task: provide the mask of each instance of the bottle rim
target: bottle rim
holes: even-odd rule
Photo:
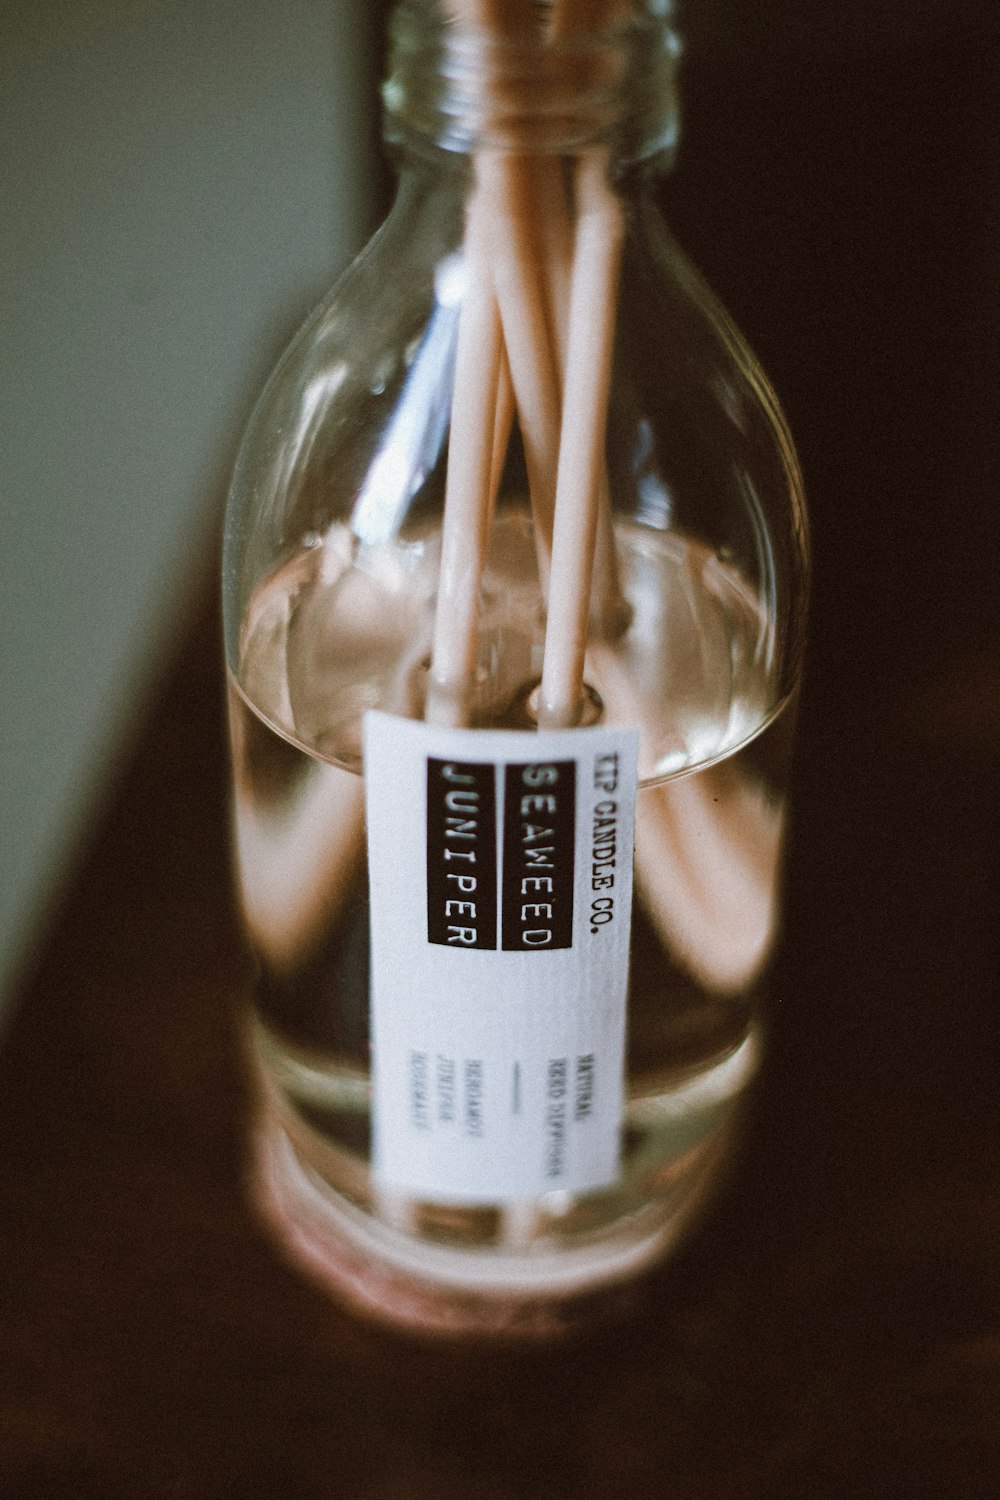
[[[673,158],[678,132],[676,76],[681,43],[672,25],[673,0],[645,0],[631,8],[627,18],[551,40],[457,24],[443,0],[400,0],[390,23],[389,73],[382,90],[385,138],[391,145],[461,154],[487,149],[524,153],[567,154],[598,145],[609,146],[618,166],[656,159],[664,166]]]

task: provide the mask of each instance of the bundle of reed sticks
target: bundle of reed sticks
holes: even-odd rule
[[[584,666],[612,722],[637,725],[640,732],[640,775],[651,770],[650,755],[659,738],[655,712],[626,667],[615,643],[631,617],[618,578],[604,450],[624,225],[623,208],[612,187],[610,147],[600,142],[575,151],[569,175],[557,153],[536,151],[515,131],[511,139],[477,149],[466,223],[467,288],[461,311],[449,447],[441,571],[425,718],[443,724],[467,724],[476,667],[479,596],[494,506],[515,409],[524,449],[542,589],[547,605],[542,678],[536,704],[539,729],[571,727],[579,722],[584,700]],[[757,974],[773,940],[781,817],[722,768],[692,781],[661,787],[647,802],[636,832],[637,889],[668,952],[712,992],[737,994]],[[544,49],[626,25],[638,0],[444,0],[453,25],[482,40]]]
[[[570,727],[579,721],[592,596],[597,619],[619,623],[626,614],[618,587],[604,451],[623,226],[622,209],[610,185],[610,150],[605,144],[589,144],[575,154],[569,180],[558,154],[530,151],[530,141],[492,144],[488,128],[474,159],[474,183],[467,205],[465,241],[466,287],[460,319],[449,445],[441,569],[426,714],[433,723],[466,724],[476,667],[479,598],[492,517],[515,410],[522,437],[547,620],[537,722],[541,728]],[[578,36],[625,21],[634,0],[445,0],[450,23],[475,44],[555,49]]]
[[[603,455],[623,229],[622,209],[610,185],[610,148],[598,143],[576,151],[569,175],[559,155],[528,151],[529,140],[483,145],[477,152],[465,234],[466,287],[461,311],[449,445],[441,568],[425,718],[440,725],[467,725],[474,695],[481,586],[496,496],[516,409],[523,443],[547,619],[538,719],[541,729],[576,725],[583,700],[584,666],[605,707],[606,722],[639,727],[640,775],[655,774],[659,703],[649,701],[617,646],[630,613],[619,586]],[[710,992],[739,994],[759,971],[774,936],[781,813],[723,766],[652,789],[636,827],[636,890],[667,951]],[[300,961],[347,898],[364,841],[363,786],[334,769],[308,786],[284,838],[260,821],[237,787],[236,816],[242,901],[248,927],[278,970]],[[584,31],[626,22],[636,0],[445,0],[454,25],[476,35],[544,49]],[[426,643],[422,635],[399,665],[383,706],[404,715],[414,710],[409,688]]]

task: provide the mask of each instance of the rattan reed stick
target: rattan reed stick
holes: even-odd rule
[[[466,286],[460,314],[448,459],[440,573],[425,717],[431,722],[460,726],[467,722],[475,674],[480,593],[493,505],[491,491],[502,359],[501,327],[485,243],[485,219],[472,206],[466,236]]]
[[[616,312],[618,275],[624,227],[620,204],[608,184],[608,154],[604,149],[585,152],[576,170],[577,218],[571,289],[569,329],[543,675],[539,700],[540,727],[567,727],[579,722],[594,558],[601,496],[604,491],[604,447]]]
[[[479,152],[476,165],[477,179],[484,189],[475,209],[488,217],[491,267],[515,396],[538,542],[543,593],[547,587],[560,428],[560,396],[559,367],[548,314],[543,249],[538,236],[533,160],[519,155],[491,149]]]

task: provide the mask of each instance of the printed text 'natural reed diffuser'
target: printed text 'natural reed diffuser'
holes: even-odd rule
[[[385,130],[402,168],[398,199],[387,222],[293,341],[260,399],[241,450],[228,513],[224,563],[238,882],[246,928],[259,962],[252,1043],[259,1098],[252,1157],[256,1202],[290,1253],[356,1307],[418,1326],[489,1333],[549,1332],[596,1306],[670,1247],[720,1175],[758,1058],[757,1006],[776,927],[778,873],[792,712],[800,668],[807,563],[804,512],[794,451],[771,389],[737,332],[670,238],[648,191],[675,147],[675,39],[664,0],[404,0],[395,14]]]

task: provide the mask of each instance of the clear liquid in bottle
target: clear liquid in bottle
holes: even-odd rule
[[[592,639],[587,660],[588,695],[596,720],[641,729],[620,1172],[611,1188],[488,1205],[408,1200],[382,1189],[372,1175],[369,1004],[369,914],[361,745],[363,712],[376,706],[412,719],[422,716],[439,553],[436,531],[366,549],[337,525],[282,565],[254,596],[244,620],[238,673],[230,675],[238,881],[245,921],[260,964],[253,1047],[262,1100],[261,1179],[272,1217],[295,1218],[300,1249],[321,1273],[378,1307],[408,1289],[411,1321],[462,1322],[462,1299],[504,1307],[496,1321],[545,1321],[545,1297],[580,1294],[633,1273],[677,1236],[715,1180],[756,1064],[760,984],[774,937],[784,794],[792,716],[789,696],[775,702],[771,622],[742,579],[707,548],[683,536],[628,522],[616,530],[621,582],[632,611],[630,627],[616,639]],[[544,614],[528,509],[506,502],[496,517],[483,589],[475,727],[531,728],[531,693],[540,675]],[[324,1238],[335,1221],[346,1228],[355,1258],[332,1257]],[[448,1286],[447,1299],[415,1299],[414,1286]]]

